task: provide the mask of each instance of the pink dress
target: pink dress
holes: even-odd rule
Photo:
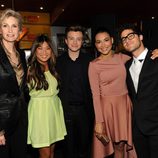
[[[105,146],[94,136],[93,147],[93,158],[103,158],[110,155],[114,153],[113,142],[117,142],[124,141],[126,142],[125,150],[125,158],[137,158],[133,145],[132,138],[131,120],[132,106],[130,99],[128,95],[128,91],[126,85],[126,70],[124,64],[130,58],[127,56],[120,53],[118,54],[114,54],[111,58],[104,60],[98,58],[90,62],[89,69],[89,78],[92,92],[93,96],[93,100],[95,113],[95,122],[100,123],[104,122],[105,126],[105,134],[110,138],[110,142]]]

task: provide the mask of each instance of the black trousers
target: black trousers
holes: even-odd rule
[[[133,129],[133,135],[134,143],[136,150],[138,158],[157,158],[158,156],[158,135],[145,135],[135,126]]]
[[[90,156],[90,152],[92,136],[93,130],[90,125],[93,123],[91,122],[90,122],[87,114],[84,105],[80,105],[76,106],[75,105],[73,106],[69,106],[69,112],[66,112],[65,115],[65,120],[67,131],[67,136],[65,137],[64,144],[63,149],[64,147],[64,158],[89,158]]]
[[[6,145],[2,146],[0,146],[0,158],[26,158],[27,154],[27,121],[27,117],[25,118],[21,118],[21,119],[18,123],[15,129],[12,133],[10,133],[7,135],[5,135],[6,139]]]

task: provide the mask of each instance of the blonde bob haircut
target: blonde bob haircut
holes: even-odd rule
[[[15,11],[11,9],[7,9],[3,11],[0,16],[0,25],[1,27],[3,20],[4,22],[4,19],[11,17],[13,17],[17,19],[19,28],[19,31],[22,31],[22,27],[23,21],[22,17],[20,13]]]

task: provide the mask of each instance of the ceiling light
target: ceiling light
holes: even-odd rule
[[[1,7],[5,7],[5,5],[3,4],[1,4]]]
[[[45,9],[41,6],[40,9],[41,10]]]

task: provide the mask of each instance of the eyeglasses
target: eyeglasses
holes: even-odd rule
[[[136,33],[135,32],[131,32],[133,33],[130,33],[126,36],[121,38],[122,43],[125,43],[127,39],[130,40],[131,40],[135,37]]]

